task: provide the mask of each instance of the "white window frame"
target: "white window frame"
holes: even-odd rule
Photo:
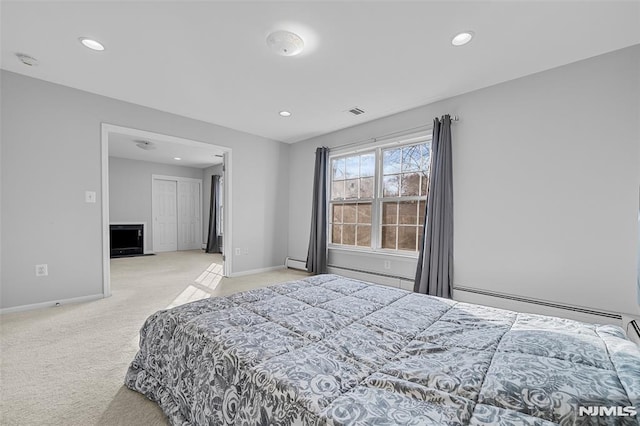
[[[360,155],[370,152],[375,152],[374,191],[374,196],[371,200],[371,247],[345,245],[328,242],[328,249],[359,252],[364,253],[373,253],[412,258],[417,258],[419,252],[396,249],[386,249],[381,247],[382,227],[382,201],[418,201],[425,200],[424,196],[390,197],[383,198],[382,193],[383,172],[382,163],[383,159],[382,152],[385,149],[419,144],[432,141],[432,132],[426,131],[383,140],[377,140],[370,144],[360,145],[356,148],[332,150],[329,156],[327,175],[327,233],[328,241],[331,241],[332,203],[331,197],[332,183],[332,163],[334,159],[356,155]],[[369,198],[337,201],[341,203],[348,203],[369,202]]]

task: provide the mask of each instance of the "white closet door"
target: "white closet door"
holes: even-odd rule
[[[200,183],[191,181],[178,181],[178,250],[189,250],[200,249],[202,244],[202,218],[201,216],[202,210],[200,202]]]
[[[153,209],[155,214],[153,226],[154,248],[154,252],[176,251],[178,248],[178,219],[177,196],[178,189],[176,181],[158,179],[154,179],[153,184],[153,201],[154,205]]]

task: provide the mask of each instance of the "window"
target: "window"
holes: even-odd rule
[[[368,249],[416,252],[423,233],[424,214],[429,182],[430,148],[430,138],[425,136],[411,143],[374,148],[364,152],[332,157],[330,163],[331,170],[329,230],[329,237],[331,245]]]
[[[372,205],[374,199],[375,177],[375,152],[367,152],[367,153],[332,159],[331,164],[331,174],[332,178],[331,191],[331,211],[330,215],[331,243],[350,246],[371,247]]]

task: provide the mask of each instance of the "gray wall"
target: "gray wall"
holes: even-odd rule
[[[153,252],[152,212],[152,175],[160,175],[198,179],[202,180],[204,175],[204,169],[117,158],[109,157],[109,216],[110,222],[146,222],[145,241],[147,251]],[[203,215],[203,223],[205,219]]]
[[[86,189],[100,193],[101,165],[101,122],[166,134],[232,148],[233,202],[233,236],[232,247],[249,248],[248,255],[234,256],[232,267],[234,272],[264,268],[282,264],[286,253],[288,237],[288,191],[282,190],[288,186],[289,145],[253,135],[11,73],[3,70],[0,74],[2,91],[1,107],[2,173],[1,250],[2,254],[0,304],[3,308],[98,294],[102,294],[101,198],[94,204],[86,204],[83,199]],[[36,278],[34,264],[49,264],[49,276]]]
[[[458,285],[631,314],[639,314],[636,293],[636,260],[639,169],[640,66],[640,45],[501,84],[295,144],[290,151],[290,198],[289,256],[305,260],[308,243],[314,151],[317,146],[335,146],[431,123],[433,118],[447,113],[460,115],[460,122],[453,124],[454,192],[454,284]],[[378,270],[381,262],[373,256],[356,256],[332,251],[329,262],[336,265],[358,265],[360,269]],[[390,258],[392,267],[387,273],[404,275],[415,273],[415,259]]]

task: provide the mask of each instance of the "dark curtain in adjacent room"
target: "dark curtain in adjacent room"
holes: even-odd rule
[[[213,175],[211,181],[211,189],[210,210],[209,221],[208,236],[206,250],[207,253],[221,253],[222,251],[221,242],[219,237],[220,231],[218,228],[218,216],[220,213],[220,175]]]
[[[320,147],[316,149],[313,195],[311,228],[308,253],[306,263],[307,271],[316,274],[322,274],[327,272],[327,180],[328,158],[329,149],[325,147]]]
[[[414,286],[414,291],[430,295],[448,298],[452,297],[453,273],[453,210],[451,120],[449,115],[444,115],[441,120],[434,118],[429,189],[425,218],[423,238],[421,242]]]

